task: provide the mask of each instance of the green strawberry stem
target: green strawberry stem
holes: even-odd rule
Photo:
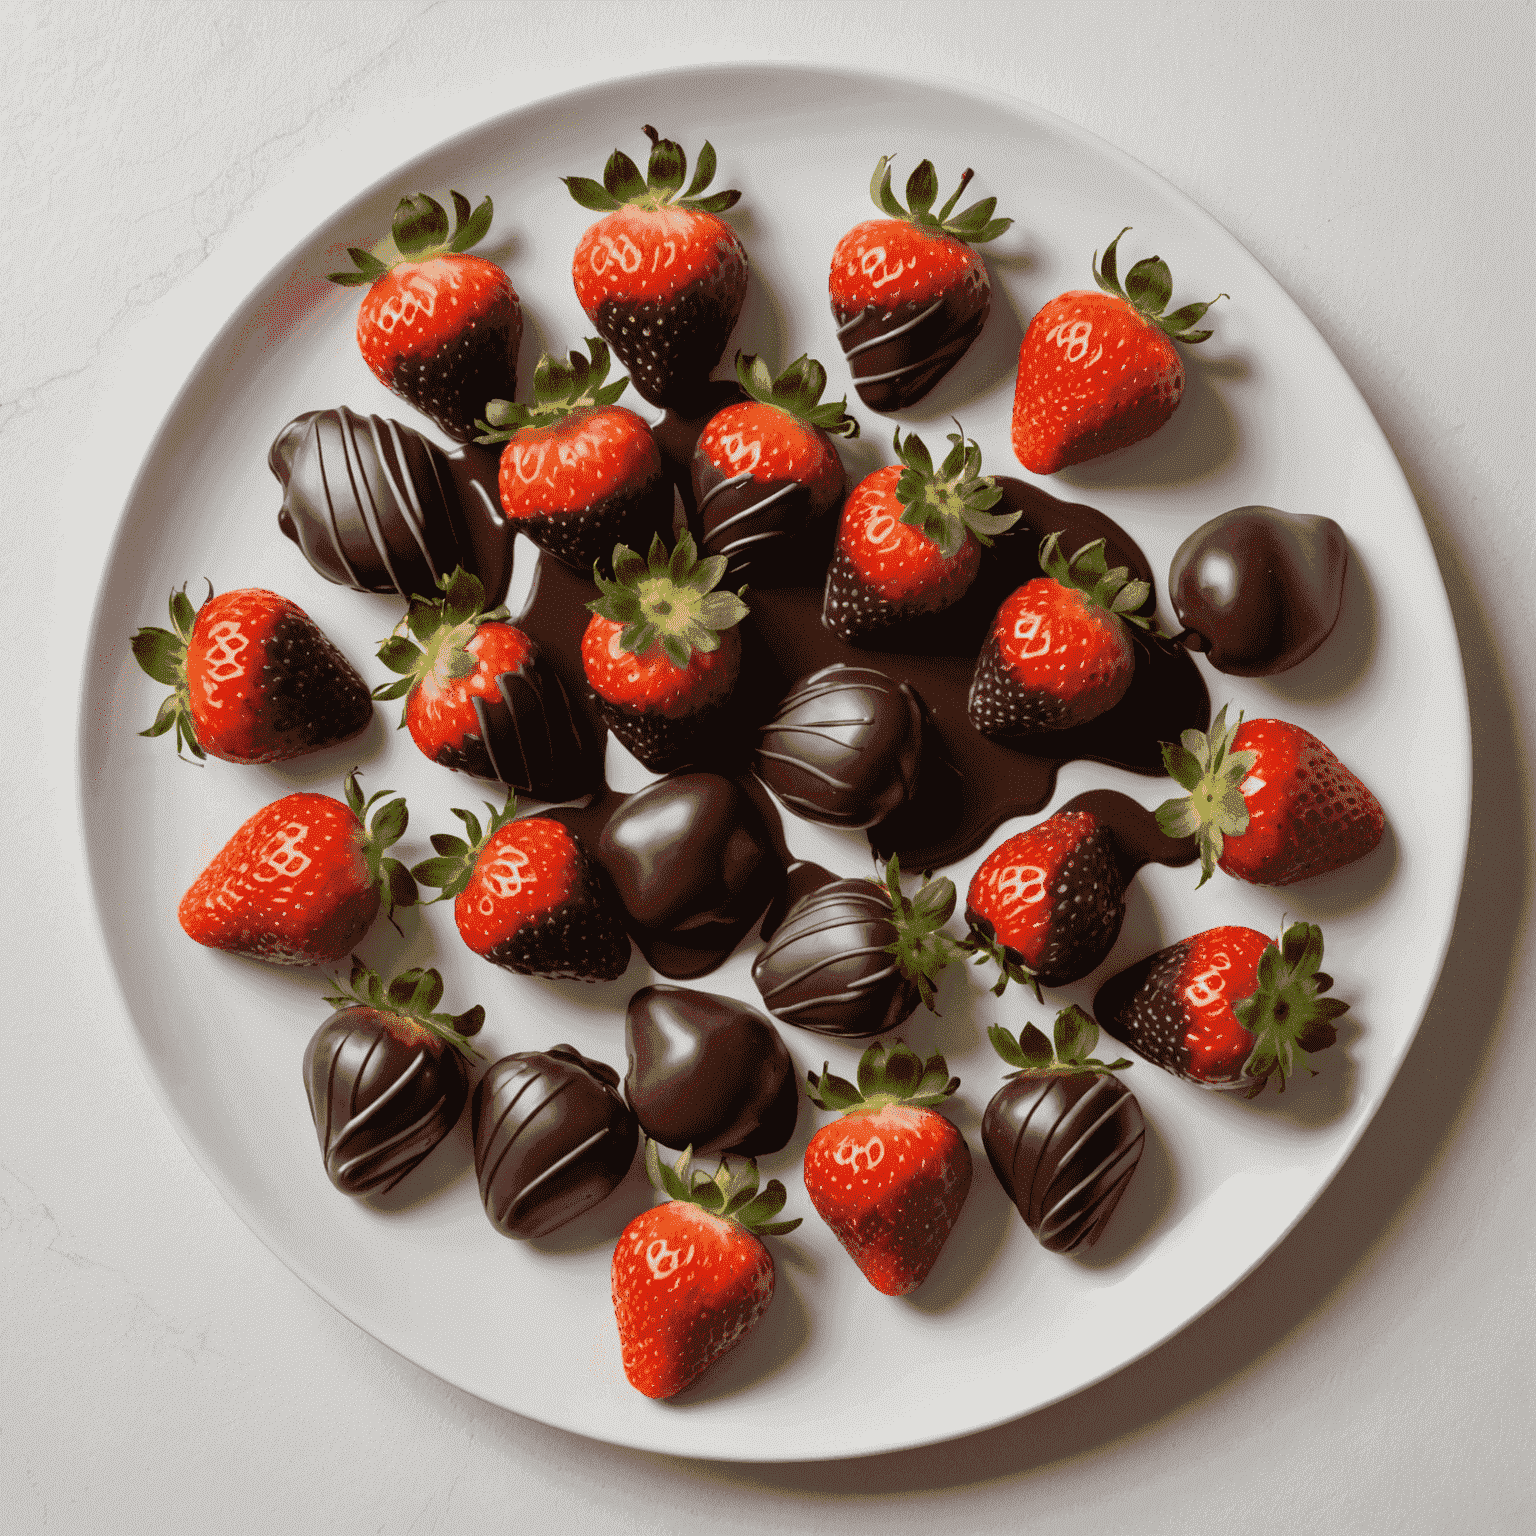
[[[1226,836],[1239,836],[1248,829],[1250,815],[1240,787],[1257,761],[1257,752],[1231,750],[1244,716],[1241,712],[1230,727],[1226,724],[1227,705],[1223,705],[1206,733],[1186,728],[1178,743],[1161,743],[1161,753],[1167,773],[1188,793],[1161,803],[1154,814],[1162,832],[1173,838],[1196,837],[1202,873],[1196,889],[1210,878],[1222,853]]]
[[[740,1159],[733,1168],[724,1156],[715,1174],[691,1167],[692,1147],[685,1149],[674,1164],[663,1163],[658,1144],[647,1136],[645,1148],[645,1165],[651,1184],[674,1201],[695,1205],[710,1214],[735,1223],[756,1236],[780,1236],[797,1229],[803,1218],[775,1221],[787,1198],[783,1183],[773,1179],[760,1191],[756,1160]]]
[[[1118,277],[1116,251],[1119,239],[1132,227],[1126,225],[1107,247],[1101,261],[1095,252],[1093,275],[1100,290],[1126,301],[1145,320],[1159,329],[1171,339],[1193,345],[1207,340],[1213,331],[1191,329],[1218,299],[1230,297],[1223,292],[1211,301],[1191,303],[1170,315],[1163,314],[1172,292],[1171,273],[1166,263],[1156,256],[1142,259],[1131,268],[1122,287]]]
[[[510,614],[505,606],[484,610],[484,586],[476,576],[460,567],[436,580],[443,597],[438,599],[415,595],[394,634],[380,645],[377,658],[400,677],[394,682],[374,688],[371,697],[381,702],[405,696],[424,678],[440,669],[446,680],[470,676],[477,664],[466,648],[481,623],[507,620]],[[399,726],[406,723],[403,710]]]
[[[857,1085],[830,1073],[826,1062],[820,1076],[808,1071],[808,1096],[819,1108],[847,1113],[856,1110],[874,1110],[896,1103],[928,1108],[940,1104],[957,1090],[960,1079],[951,1076],[943,1055],[937,1053],[925,1061],[900,1040],[889,1046],[877,1040],[865,1050],[857,1067]]]
[[[421,262],[443,254],[467,252],[487,234],[493,217],[492,199],[488,196],[471,212],[469,200],[457,191],[450,192],[456,216],[451,230],[444,207],[425,193],[401,199],[393,216],[391,239],[396,257],[388,262],[375,253],[356,247],[347,248],[357,270],[332,272],[327,279],[342,286],[370,285],[402,261]]]
[[[988,1030],[988,1037],[999,1057],[1017,1070],[1008,1076],[1064,1076],[1084,1074],[1107,1074],[1132,1066],[1132,1061],[1123,1057],[1111,1062],[1096,1060],[1091,1054],[1098,1040],[1099,1027],[1077,1004],[1071,1004],[1057,1013],[1051,1040],[1033,1024],[1026,1024],[1016,1040],[1002,1025],[992,1024]]]
[[[450,834],[436,833],[429,838],[437,856],[414,865],[411,874],[423,885],[438,889],[439,893],[428,905],[455,897],[467,887],[479,854],[491,837],[514,818],[516,807],[516,794],[509,790],[504,804],[499,810],[489,802],[484,802],[490,820],[483,831],[478,816],[467,810],[455,807],[452,812],[463,824],[468,835],[467,840]]]
[[[984,546],[1016,524],[1023,511],[996,516],[989,511],[1002,497],[1002,490],[991,476],[982,476],[980,447],[966,438],[956,422],[957,431],[947,435],[952,448],[936,471],[927,447],[914,431],[903,440],[898,426],[892,446],[903,468],[896,485],[896,496],[903,508],[901,522],[917,529],[937,545],[947,560],[958,554],[969,532]]]
[[[936,215],[931,211],[938,192],[936,172],[931,162],[924,158],[910,175],[906,185],[907,207],[903,206],[892,190],[892,157],[880,156],[870,183],[871,199],[888,216],[923,229],[941,231],[973,246],[989,242],[1010,229],[1013,219],[994,219],[996,197],[986,197],[955,216],[952,211],[975,173],[970,167],[965,170],[956,189]]]
[[[1031,988],[1038,1002],[1044,1003],[1043,992],[1036,973],[1023,960],[1021,955],[1000,942],[995,936],[973,926],[966,939],[960,941],[963,949],[974,956],[976,965],[994,964],[998,970],[998,978],[990,989],[994,996],[1002,997],[1010,981]]]
[[[434,1011],[443,996],[443,981],[437,969],[413,967],[397,975],[387,984],[354,954],[349,982],[345,986],[335,981],[333,991],[324,995],[324,1001],[339,1009],[358,1005],[405,1017],[452,1047],[467,1060],[478,1063],[484,1059],[466,1038],[479,1032],[484,1022],[485,1009],[477,1004],[457,1015]]]
[[[1105,541],[1102,537],[1082,546],[1069,558],[1060,550],[1060,532],[1053,532],[1042,540],[1038,560],[1046,575],[1068,589],[1081,592],[1089,603],[1128,623],[1144,630],[1154,627],[1150,618],[1138,611],[1147,601],[1151,592],[1150,583],[1139,579],[1131,580],[1126,566],[1108,567]]]
[[[148,676],[174,691],[162,701],[153,724],[138,734],[145,737],[159,737],[174,728],[179,756],[185,748],[196,760],[205,761],[207,754],[198,741],[192,717],[190,691],[187,675],[187,652],[198,610],[186,595],[185,584],[170,593],[169,610],[172,630],[151,626],[141,627],[131,638],[131,649],[137,663]],[[214,596],[210,581],[204,604]]]
[[[1278,1090],[1283,1091],[1287,1077],[1299,1067],[1315,1075],[1307,1054],[1333,1045],[1338,1037],[1334,1021],[1348,1010],[1348,1003],[1320,995],[1332,989],[1332,978],[1320,970],[1323,953],[1323,937],[1318,925],[1299,921],[1285,928],[1278,944],[1269,944],[1259,960],[1256,992],[1232,1005],[1238,1022],[1254,1036],[1254,1045],[1242,1069],[1243,1077],[1253,1080],[1246,1096],[1253,1097],[1261,1091],[1271,1075],[1278,1078]]]
[[[393,792],[389,790],[377,791],[365,801],[358,782],[358,771],[354,768],[344,780],[345,801],[364,828],[363,850],[369,870],[370,883],[380,888],[382,913],[392,921],[394,910],[415,905],[419,896],[413,875],[400,860],[386,856],[386,851],[403,836],[408,824],[408,810],[405,799],[398,797],[372,809]]]
[[[582,176],[561,177],[574,200],[591,211],[610,212],[628,205],[652,211],[669,206],[717,214],[727,211],[741,199],[739,190],[724,191],[705,196],[701,195],[717,171],[716,152],[707,140],[702,147],[691,184],[682,192],[687,170],[687,155],[677,142],[661,138],[653,126],[642,126],[652,145],[644,178],[627,154],[616,148],[605,165],[602,184]]]
[[[846,396],[837,402],[819,403],[827,382],[826,370],[819,362],[804,354],[789,365],[775,378],[760,357],[738,352],[736,356],[736,372],[741,388],[751,398],[782,411],[799,421],[832,435],[853,439],[859,436],[859,423],[846,412]]]
[[[963,943],[942,931],[955,910],[957,895],[953,882],[946,877],[929,878],[910,900],[901,891],[899,858],[893,853],[886,866],[884,882],[898,936],[884,951],[892,955],[903,975],[916,983],[921,999],[930,1011],[935,1011],[934,990],[942,970],[966,954]]]
[[[627,376],[605,384],[610,366],[610,349],[600,337],[587,338],[588,356],[572,349],[565,363],[545,352],[535,367],[532,403],[524,404],[498,399],[487,403],[485,419],[476,419],[482,433],[474,441],[488,445],[507,441],[525,428],[554,426],[578,411],[602,408],[616,403],[629,385]]]

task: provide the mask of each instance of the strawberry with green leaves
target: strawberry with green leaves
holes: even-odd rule
[[[401,200],[392,219],[392,261],[360,248],[348,248],[357,270],[329,273],[330,281],[345,286],[368,286],[357,319],[357,342],[367,366],[384,385],[437,423],[450,436],[463,443],[475,437],[477,420],[489,399],[514,397],[523,322],[519,298],[505,272],[487,259],[467,254],[489,231],[493,209],[489,196],[471,213],[469,201],[455,190],[451,195],[456,215],[451,229],[443,206],[425,193]]]

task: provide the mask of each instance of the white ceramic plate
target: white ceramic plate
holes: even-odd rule
[[[1465,853],[1470,774],[1465,690],[1447,604],[1422,523],[1389,448],[1341,366],[1293,303],[1227,233],[1146,168],[1079,130],[1017,102],[860,75],[747,65],[607,84],[505,114],[406,165],[316,229],[244,300],[204,355],[149,449],[107,562],[84,689],[80,760],[84,828],[100,914],[148,1072],[187,1143],[238,1213],[286,1263],[362,1328],[441,1377],[522,1414],[620,1444],[738,1459],[822,1458],[917,1445],[1007,1420],[1066,1396],[1153,1348],[1218,1299],[1278,1243],[1332,1177],[1380,1103],[1417,1028],[1447,944]],[[637,1172],[606,1206],[538,1245],[501,1238],[479,1208],[465,1122],[382,1208],[341,1197],[326,1181],[299,1077],[303,1044],[325,1015],[322,974],[279,970],[197,948],[175,924],[178,896],[243,818],[295,786],[337,790],[348,767],[409,796],[411,859],[489,788],[431,766],[394,727],[391,706],[358,743],[281,768],[189,767],[164,740],[140,740],[161,693],[131,662],[127,639],[138,625],[161,622],[172,585],[270,586],[298,600],[376,682],[374,654],[399,605],[326,585],[275,527],[280,493],[265,464],[270,439],[301,410],[343,404],[428,427],[370,377],[352,341],[357,294],[326,283],[345,249],[385,232],[398,197],[420,190],[494,196],[497,216],[485,251],[506,266],[527,308],[524,380],[541,345],[563,352],[591,333],[569,281],[570,251],[590,219],[557,178],[597,174],[615,144],[643,163],[643,122],[696,151],[712,139],[754,274],[735,345],[781,363],[809,350],[866,428],[847,454],[851,478],[889,460],[891,423],[857,405],[825,301],[828,257],[841,233],[873,212],[865,189],[879,154],[896,155],[897,185],[927,155],[946,195],[966,165],[1016,226],[986,251],[996,290],[989,329],[957,370],[902,421],[938,447],[955,414],[997,471],[1018,473],[1007,444],[1015,354],[1026,319],[1055,292],[1090,284],[1090,258],[1125,224],[1121,266],[1156,250],[1172,265],[1176,304],[1222,292],[1211,341],[1189,352],[1190,386],[1174,422],[1147,443],[1057,478],[1056,494],[1094,503],[1132,531],[1161,575],[1181,538],[1206,518],[1247,502],[1331,515],[1347,529],[1354,555],[1342,623],[1303,667],[1269,682],[1209,677],[1213,700],[1296,720],[1319,733],[1376,790],[1392,829],[1383,847],[1353,869],[1281,894],[1153,866],[1137,879],[1123,936],[1106,970],[1040,1007],[1018,987],[997,1003],[967,967],[945,978],[939,1019],[920,1014],[903,1033],[920,1050],[943,1049],[963,1083],[953,1110],[977,1157],[974,1190],[936,1271],[910,1300],[884,1299],[865,1282],[810,1209],[797,1168],[821,1113],[805,1105],[794,1141],[762,1168],[785,1181],[802,1229],[774,1242],[780,1289],[763,1327],[679,1403],[650,1403],[624,1382],[610,1308],[607,1267],[617,1231],[650,1198]],[[1353,1009],[1319,1076],[1252,1104],[1202,1092],[1140,1062],[1128,1075],[1152,1127],[1147,1157],[1098,1251],[1075,1261],[1040,1250],[1004,1197],[980,1150],[979,1116],[1004,1072],[984,1038],[988,1022],[1040,1022],[1149,949],[1222,921],[1277,931],[1285,913],[1323,923],[1330,970]],[[493,1055],[568,1041],[623,1068],[623,1003],[651,977],[637,954],[623,980],[600,988],[516,978],[469,955],[442,907],[370,934],[362,953],[380,968],[433,963],[445,971],[449,1006],[487,1005],[482,1047]],[[785,818],[793,851],[856,874],[869,869],[865,842]],[[1169,784],[1077,763],[1062,772],[1055,803],[1100,784],[1156,805]],[[798,1065],[851,1073],[859,1048],[784,1028]],[[754,1002],[749,946],[700,985]],[[962,891],[985,849],[949,871]]]

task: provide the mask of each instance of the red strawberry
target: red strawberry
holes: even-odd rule
[[[1064,810],[1032,828],[1007,839],[988,855],[971,879],[965,913],[979,961],[995,961],[1000,973],[993,991],[1000,996],[1010,979],[1032,986],[1039,997],[1041,985],[1062,986],[1083,978],[1104,960],[1118,936],[1125,915],[1126,893],[1111,831],[1097,816],[1086,810]]]
[[[378,659],[402,677],[373,691],[377,700],[407,697],[401,720],[422,752],[437,764],[492,779],[550,801],[573,799],[596,788],[601,776],[600,744],[584,729],[560,677],[532,638],[508,622],[505,607],[483,611],[484,589],[479,579],[460,569],[438,581],[442,599],[415,598],[402,625],[419,644],[399,632],[381,645]]]
[[[1031,731],[1061,730],[1081,725],[1110,709],[1126,694],[1134,675],[1135,657],[1126,624],[1147,628],[1150,620],[1137,611],[1147,604],[1151,590],[1145,581],[1129,580],[1126,567],[1108,568],[1103,538],[1084,546],[1069,559],[1060,551],[1059,534],[1053,532],[1041,543],[1040,565],[1047,574],[1016,589],[1000,606],[976,664],[968,701],[968,714],[975,729],[991,737]]]
[[[488,403],[479,443],[505,443],[499,466],[499,494],[504,511],[517,530],[581,573],[610,552],[615,542],[643,542],[645,536],[671,532],[674,494],[649,426],[637,414],[615,403],[629,384],[625,378],[606,385],[610,350],[600,339],[588,341],[590,359],[573,350],[565,364],[545,354],[535,369],[533,405],[497,399]]]
[[[889,217],[858,224],[841,239],[832,257],[828,290],[840,341],[851,366],[855,386],[863,403],[876,411],[893,412],[921,400],[959,360],[984,327],[990,309],[990,281],[986,267],[972,247],[992,240],[1008,229],[1013,220],[992,218],[997,199],[989,197],[950,217],[974,171],[966,169],[954,193],[936,215],[930,211],[938,191],[934,166],[925,158],[908,177],[906,209],[894,195],[889,157],[880,157],[870,185],[871,198]]]
[[[782,1184],[774,1179],[759,1193],[756,1164],[749,1160],[731,1169],[724,1158],[713,1179],[701,1169],[690,1169],[691,1151],[684,1151],[674,1167],[662,1162],[656,1142],[646,1139],[646,1167],[652,1183],[670,1198],[631,1220],[619,1238],[611,1267],[612,1296],[626,1379],[648,1398],[668,1398],[684,1390],[758,1325],[771,1302],[775,1284],[774,1262],[759,1236],[788,1234],[801,1220],[775,1221],[787,1198]]]
[[[196,610],[183,589],[171,593],[169,608],[174,631],[144,626],[131,639],[133,655],[147,675],[176,691],[163,701],[153,725],[139,734],[153,738],[175,729],[178,749],[245,765],[285,760],[345,741],[365,729],[373,714],[366,682],[308,615],[289,600],[265,589],[241,589],[214,596],[210,585],[209,596]]]
[[[616,979],[627,968],[630,946],[621,915],[600,870],[578,837],[560,822],[542,816],[513,820],[516,797],[510,794],[501,810],[487,804],[490,820],[484,831],[473,813],[455,808],[470,840],[438,833],[430,838],[438,856],[418,863],[412,873],[425,885],[440,889],[439,901],[453,896],[455,922],[467,947],[493,963],[520,974],[599,981]]]
[[[973,1159],[964,1137],[949,1119],[929,1107],[942,1102],[959,1086],[940,1054],[925,1062],[900,1041],[889,1049],[878,1040],[865,1051],[858,1066],[858,1087],[828,1072],[808,1074],[809,1096],[820,1108],[839,1110],[843,1116],[814,1134],[805,1153],[804,1183],[811,1202],[875,1288],[888,1295],[905,1295],[921,1284],[934,1265],[969,1193]]]
[[[692,536],[684,532],[670,557],[658,537],[652,541],[648,561],[622,545],[613,552],[614,580],[595,575],[601,596],[589,605],[593,613],[581,641],[582,664],[601,716],[621,742],[650,770],[663,774],[686,764],[718,729],[718,716],[731,697],[742,663],[739,623],[748,610],[738,594],[714,591],[725,571],[726,557],[717,554],[699,561]]]
[[[1020,513],[997,516],[989,511],[1003,495],[993,478],[980,476],[981,450],[959,432],[948,434],[952,449],[936,471],[927,448],[914,432],[903,441],[898,428],[892,444],[901,463],[874,471],[856,487],[844,505],[825,589],[823,623],[841,638],[856,644],[908,619],[949,608],[967,591],[979,570],[982,546],[1017,522]]]
[[[845,400],[820,405],[827,378],[823,367],[805,355],[794,361],[775,379],[761,358],[737,353],[737,376],[748,400],[726,406],[707,422],[694,451],[691,470],[701,546],[706,555],[724,554],[732,579],[750,577],[756,585],[802,581],[807,567],[825,561],[824,527],[832,512],[842,503],[846,488],[845,470],[829,434],[854,438],[859,426],[845,411]]]
[[[587,229],[576,248],[572,270],[576,296],[597,330],[613,346],[645,400],[687,415],[700,398],[709,373],[721,357],[744,302],[748,272],[745,253],[733,228],[718,216],[740,200],[738,190],[700,196],[716,172],[716,153],[706,141],[692,181],[681,197],[688,159],[681,147],[644,126],[652,145],[645,178],[627,155],[615,148],[605,167],[602,185],[584,176],[562,178],[574,199],[583,207],[606,215]]]
[[[409,816],[404,799],[391,799],[370,816],[370,809],[390,791],[379,791],[364,802],[354,771],[345,781],[346,804],[329,796],[306,792],[289,794],[263,808],[243,823],[187,891],[177,913],[183,930],[198,943],[286,966],[334,963],[360,943],[379,913],[416,903],[416,885],[403,864],[384,854],[405,832]]]
[[[1320,995],[1332,988],[1332,978],[1320,971],[1324,941],[1317,925],[1296,922],[1286,929],[1278,945],[1254,929],[1230,926],[1207,930],[1153,954],[1105,982],[1094,998],[1094,1012],[1102,1027],[1150,1061],[1183,1078],[1211,1087],[1256,1095],[1273,1075],[1282,1091],[1287,1076],[1298,1066],[1311,1070],[1306,1053],[1326,1048],[1336,1041],[1334,1021],[1349,1005]]]
[[[357,315],[357,342],[367,366],[386,387],[429,417],[450,436],[462,442],[475,437],[476,423],[488,400],[515,395],[517,358],[523,323],[519,299],[506,273],[486,259],[465,254],[487,234],[493,214],[489,196],[471,214],[468,199],[454,191],[455,224],[451,234],[445,209],[425,193],[400,201],[393,218],[392,237],[397,258],[392,263],[359,248],[348,249],[358,271],[329,273],[330,280],[344,286],[370,285]]]
[[[1373,794],[1320,739],[1298,726],[1277,719],[1239,720],[1228,728],[1224,705],[1206,733],[1185,730],[1179,744],[1163,743],[1163,759],[1168,772],[1189,794],[1166,801],[1156,811],[1159,826],[1171,836],[1198,838],[1204,884],[1217,864],[1229,875],[1260,885],[1285,885],[1337,870],[1375,849],[1385,831],[1385,814]]]
[[[1131,268],[1122,290],[1116,271],[1116,248],[1123,229],[1093,266],[1099,292],[1073,290],[1048,301],[1029,323],[1021,346],[1012,422],[1012,445],[1021,465],[1036,474],[1046,474],[1112,452],[1149,436],[1169,420],[1184,390],[1184,365],[1173,341],[1195,344],[1209,338],[1210,330],[1192,330],[1211,305],[1195,302],[1164,316],[1172,287],[1170,269],[1157,257],[1144,258]]]

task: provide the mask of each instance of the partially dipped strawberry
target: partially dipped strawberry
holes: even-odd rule
[[[934,214],[938,184],[933,164],[925,159],[914,169],[906,184],[907,207],[893,193],[890,157],[880,157],[870,184],[871,198],[887,217],[858,224],[839,241],[830,264],[829,295],[839,338],[862,402],[873,410],[890,413],[920,401],[959,360],[983,329],[990,309],[990,278],[974,247],[999,237],[1013,221],[993,217],[997,199],[986,197],[957,214],[953,211],[974,173],[968,168],[948,201]]]
[[[1282,1091],[1286,1080],[1298,1067],[1312,1072],[1307,1054],[1330,1047],[1337,1039],[1334,1021],[1349,1005],[1322,995],[1332,988],[1332,978],[1320,970],[1324,941],[1318,925],[1298,922],[1287,927],[1278,944],[1251,927],[1227,926],[1207,930],[1160,950],[1101,985],[1092,1005],[1099,1024],[1114,1037],[1173,1074],[1205,1086],[1256,1096],[1273,1076]]]
[[[643,543],[646,538],[672,529],[673,492],[649,426],[636,413],[616,404],[629,382],[622,378],[606,384],[610,361],[608,345],[591,337],[588,357],[572,350],[566,363],[545,353],[535,370],[532,405],[499,398],[488,402],[477,441],[488,445],[503,444],[497,485],[503,510],[515,529],[580,573],[609,554],[615,542]]]
[[[587,229],[576,247],[571,270],[577,298],[601,336],[611,344],[645,399],[659,406],[695,415],[711,370],[722,355],[745,298],[748,270],[745,252],[733,228],[718,216],[735,205],[741,193],[732,190],[703,195],[716,170],[716,153],[706,140],[686,192],[687,155],[680,145],[645,127],[651,146],[645,177],[625,152],[615,148],[606,165],[601,183],[579,176],[561,178],[579,205],[605,215]]]
[[[631,1221],[619,1238],[612,1261],[611,1288],[625,1374],[631,1385],[650,1399],[668,1398],[684,1391],[759,1324],[772,1301],[776,1269],[761,1237],[786,1234],[800,1225],[800,1218],[777,1221],[786,1199],[784,1186],[776,1179],[759,1191],[756,1163],[749,1160],[732,1167],[723,1157],[715,1176],[691,1167],[691,1150],[685,1150],[674,1165],[663,1163],[656,1142],[646,1139],[646,1168],[652,1184],[669,1198]]]
[[[416,886],[407,868],[386,852],[405,832],[409,815],[403,798],[382,801],[391,791],[379,791],[364,801],[355,772],[345,779],[345,802],[306,791],[287,795],[263,808],[243,823],[190,887],[179,905],[178,918],[184,931],[200,944],[282,965],[332,964],[355,949],[380,913],[415,904]]]
[[[438,581],[441,598],[415,597],[398,631],[381,645],[378,658],[400,678],[373,691],[376,700],[406,697],[401,721],[420,750],[435,763],[503,783],[548,801],[571,800],[594,789],[601,778],[600,746],[583,727],[559,675],[530,636],[507,621],[507,608],[484,609],[484,590],[478,578],[458,568]]]
[[[1146,581],[1128,579],[1127,567],[1108,568],[1103,539],[1094,540],[1068,558],[1060,548],[1060,534],[1052,533],[1041,543],[1040,564],[1046,574],[1017,588],[1000,606],[977,660],[968,700],[968,715],[977,730],[988,736],[1062,730],[1086,723],[1116,705],[1129,689],[1135,672],[1135,656],[1127,625],[1148,628],[1151,620],[1141,611],[1148,603],[1151,591]]]
[[[888,1295],[906,1295],[922,1283],[935,1264],[969,1192],[972,1176],[972,1155],[960,1130],[935,1108],[959,1087],[940,1054],[923,1061],[899,1040],[889,1049],[878,1040],[860,1057],[857,1086],[828,1072],[808,1074],[808,1097],[821,1108],[838,1111],[842,1117],[818,1130],[807,1147],[804,1165],[805,1188],[814,1206],[875,1288]]]
[[[330,281],[346,286],[369,285],[358,313],[357,341],[365,362],[378,380],[462,443],[476,436],[476,422],[489,399],[513,397],[523,321],[519,298],[505,272],[487,259],[467,254],[489,231],[493,209],[489,196],[471,213],[469,201],[457,191],[450,193],[456,214],[451,230],[445,208],[425,193],[401,200],[392,222],[393,261],[359,248],[348,248],[357,270],[329,273]]]
[[[1232,876],[1260,885],[1286,885],[1342,868],[1374,850],[1385,832],[1385,815],[1374,795],[1321,740],[1300,726],[1274,719],[1243,720],[1242,714],[1228,727],[1224,705],[1206,733],[1185,730],[1179,744],[1163,743],[1164,766],[1187,794],[1164,802],[1156,811],[1159,826],[1171,837],[1196,836],[1200,853],[1203,885],[1217,866]]]
[[[172,592],[169,607],[172,629],[141,627],[130,641],[135,659],[146,674],[175,691],[162,702],[154,723],[140,735],[152,737],[175,731],[178,750],[247,765],[285,760],[348,740],[365,729],[373,714],[366,684],[347,659],[303,610],[287,599],[264,589],[240,589],[213,596],[211,586],[208,598],[196,609],[182,588]]]
[[[1032,987],[1039,997],[1041,986],[1062,986],[1085,977],[1106,958],[1120,932],[1126,910],[1126,887],[1117,861],[1112,833],[1101,819],[1088,810],[1063,810],[1032,828],[1006,839],[985,858],[970,882],[965,913],[978,963],[995,963],[999,974],[993,991],[1000,996],[1010,979]]]
[[[981,549],[1018,520],[1020,513],[997,515],[991,512],[1003,493],[993,478],[981,474],[981,449],[958,431],[947,436],[952,448],[937,469],[923,441],[913,432],[903,439],[898,428],[892,443],[900,463],[874,471],[856,487],[844,505],[824,593],[823,622],[838,637],[858,645],[909,619],[947,609],[969,589],[980,567]]]
[[[1171,314],[1164,314],[1173,287],[1168,265],[1155,256],[1134,263],[1121,287],[1116,268],[1116,248],[1123,229],[1094,263],[1093,275],[1100,291],[1073,290],[1048,301],[1031,320],[1021,345],[1012,421],[1012,445],[1021,465],[1036,474],[1049,474],[1140,441],[1163,427],[1179,403],[1185,386],[1185,365],[1174,343],[1198,344],[1213,333],[1193,328],[1215,301],[1190,303]]]
[[[624,973],[631,946],[618,908],[602,874],[580,839],[560,822],[543,816],[514,820],[515,796],[510,793],[501,810],[487,803],[489,820],[484,829],[473,812],[454,809],[468,835],[467,840],[451,834],[433,834],[431,841],[437,856],[417,864],[412,872],[421,883],[441,891],[436,900],[453,899],[455,923],[467,947],[487,960],[519,974],[593,981],[611,980]]]
[[[699,558],[691,535],[684,533],[670,554],[659,538],[653,539],[647,560],[622,545],[613,551],[613,580],[593,574],[600,591],[581,643],[582,665],[602,718],[622,744],[648,769],[664,774],[693,760],[703,750],[733,692],[741,665],[740,621],[748,612],[740,594],[715,590],[726,571],[725,556]]]
[[[354,956],[349,982],[324,997],[336,1010],[318,1029],[303,1053],[303,1077],[328,1176],[338,1190],[357,1197],[385,1193],[399,1183],[452,1131],[467,1101],[468,1083],[464,1062],[480,1059],[468,1040],[483,1025],[484,1009],[477,1005],[456,1015],[436,1011],[444,993],[441,975],[434,969],[410,968],[387,983]]]
[[[692,454],[691,477],[697,508],[697,534],[704,554],[726,556],[728,576],[762,585],[802,581],[807,567],[824,561],[829,520],[844,498],[847,477],[831,436],[856,437],[860,427],[845,410],[845,400],[821,403],[827,376],[818,361],[802,355],[775,378],[762,358],[737,353],[737,378],[748,399],[722,408],[707,423]]]

